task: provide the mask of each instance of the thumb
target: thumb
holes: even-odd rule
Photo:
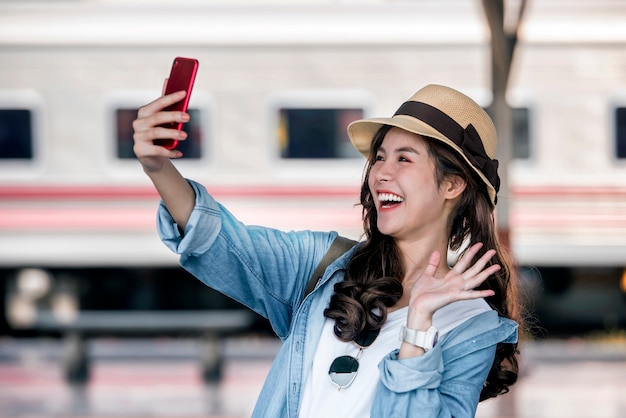
[[[439,266],[441,261],[441,253],[438,251],[434,251],[431,255],[429,259],[428,265],[424,271],[424,274],[434,277]]]

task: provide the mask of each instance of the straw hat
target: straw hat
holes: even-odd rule
[[[384,125],[394,126],[416,134],[440,140],[459,153],[484,182],[487,187],[491,202],[495,205],[500,182],[497,172],[498,162],[495,158],[497,149],[497,135],[492,121],[485,111],[475,102],[465,95],[449,87],[438,85],[428,85],[418,91],[399,108],[391,118],[373,118],[354,121],[348,127],[348,134],[354,147],[367,158],[369,155],[371,143],[376,132]]]

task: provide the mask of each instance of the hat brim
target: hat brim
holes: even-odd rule
[[[494,202],[495,201],[496,191],[484,174],[474,166],[466,157],[463,151],[452,141],[440,132],[429,125],[418,119],[409,116],[401,115],[396,115],[391,118],[375,118],[358,120],[351,123],[348,127],[348,133],[350,140],[353,145],[365,158],[369,158],[369,155],[372,141],[377,131],[385,125],[400,128],[409,132],[439,140],[455,150],[481,178],[487,187],[490,198]]]

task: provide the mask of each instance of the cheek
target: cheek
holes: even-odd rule
[[[367,177],[367,184],[371,192],[372,190],[373,192],[373,187],[375,184],[376,172],[374,168],[373,166],[369,173]]]
[[[441,195],[441,188],[433,177],[428,175],[423,175],[419,176],[413,177],[413,190],[417,193],[425,198],[435,198]]]

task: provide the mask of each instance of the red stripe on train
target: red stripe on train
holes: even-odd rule
[[[33,186],[0,186],[0,200],[10,199],[15,200],[65,200],[82,199],[99,200],[122,199],[157,199],[158,195],[154,188],[149,186]],[[296,198],[309,197],[313,198],[320,197],[349,197],[354,196],[358,198],[360,192],[359,187],[315,186],[208,186],[207,188],[215,197],[291,197]]]
[[[139,230],[154,229],[156,222],[156,207],[149,208],[0,208],[0,230],[6,231],[43,230],[102,231]],[[258,225],[264,225],[277,228],[293,228],[308,229],[357,228],[361,227],[360,210],[350,207],[330,210],[312,208],[282,209],[262,207],[256,207],[249,210],[233,210],[234,214],[244,223]]]
[[[152,186],[74,185],[67,186],[53,185],[5,185],[0,187],[0,200],[10,199],[21,200],[42,199],[46,200],[67,199],[92,199],[96,200],[121,199],[146,199],[159,198],[156,192]],[[208,190],[217,197],[309,197],[350,197],[359,195],[359,186],[311,186],[307,185],[297,186],[271,186],[240,185],[236,186],[207,186]],[[522,197],[561,197],[565,196],[580,197],[616,196],[626,197],[626,187],[612,186],[600,186],[596,187],[586,186],[524,186],[522,187],[512,187],[510,191],[511,195]]]

